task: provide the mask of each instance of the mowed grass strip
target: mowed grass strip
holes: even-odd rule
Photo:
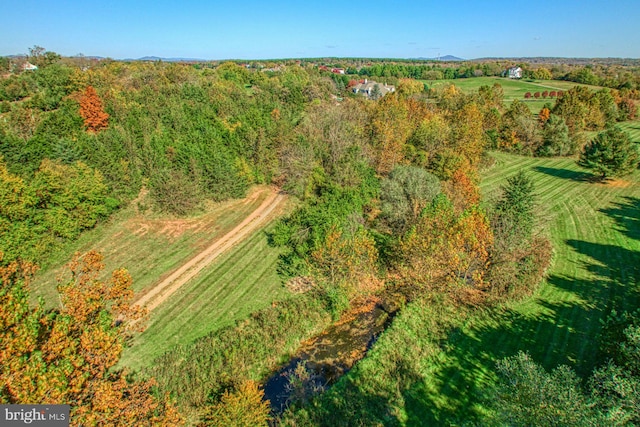
[[[268,245],[266,229],[274,223],[272,219],[268,224],[256,231],[229,251],[223,254],[152,312],[146,330],[134,338],[132,346],[126,349],[120,363],[130,368],[137,369],[148,366],[159,356],[175,345],[188,343],[217,329],[230,324],[269,305],[276,300],[286,298],[289,294],[276,270],[280,250]]]
[[[121,210],[108,221],[89,231],[82,234],[79,239],[56,252],[35,278],[32,287],[36,296],[43,296],[47,305],[52,306],[58,302],[56,287],[58,277],[66,273],[65,265],[69,262],[75,252],[84,253],[93,249],[98,251],[104,255],[105,268],[102,276],[104,280],[115,269],[126,268],[132,276],[134,292],[138,293],[150,287],[179,267],[205,248],[212,242],[229,232],[260,205],[271,191],[266,187],[254,187],[247,198],[212,204],[201,215],[185,218],[177,218],[139,214],[134,204]]]
[[[632,141],[640,145],[640,120],[633,121],[625,122],[618,124],[620,127],[630,135]]]
[[[495,361],[522,351],[529,352],[535,360],[549,370],[561,364],[568,364],[584,377],[588,376],[597,363],[598,336],[602,321],[614,308],[619,311],[636,309],[640,302],[638,283],[640,279],[640,172],[605,184],[591,182],[589,174],[579,168],[573,158],[538,159],[495,153],[496,165],[484,173],[482,189],[486,196],[495,196],[508,177],[523,169],[535,181],[539,215],[544,219],[541,232],[551,238],[554,248],[554,260],[547,279],[532,298],[500,309],[472,315],[447,339],[448,350],[436,357],[427,380],[429,393],[426,403],[440,409],[429,413],[438,415],[436,421],[442,422],[475,417],[483,411],[481,397],[494,378]]]

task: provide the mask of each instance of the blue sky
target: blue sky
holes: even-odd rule
[[[312,57],[387,57],[402,58],[433,57],[450,54],[469,59],[492,56],[509,57],[553,56],[574,57],[640,57],[640,0],[572,0],[496,1],[490,0],[424,1],[292,1],[286,0],[258,1],[254,0],[236,1],[100,0],[71,1],[59,0],[17,0],[4,3],[0,31],[0,55],[27,53],[30,46],[39,45],[63,55],[86,54],[122,59],[149,56],[213,59],[254,59]]]

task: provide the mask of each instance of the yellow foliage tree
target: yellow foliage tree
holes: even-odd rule
[[[417,224],[401,241],[399,245],[400,260],[398,270],[405,283],[428,289],[435,289],[447,291],[458,297],[465,298],[468,290],[481,291],[487,287],[484,277],[488,266],[490,249],[493,243],[493,235],[487,218],[479,208],[472,206],[460,214],[456,213],[452,204],[445,196],[438,196],[431,207],[423,215]]]
[[[350,300],[360,297],[369,295],[380,288],[382,283],[377,277],[377,270],[378,254],[374,239],[365,229],[360,228],[349,236],[334,227],[328,234],[323,245],[312,253],[313,268],[332,285],[343,289]]]
[[[224,427],[255,427],[266,426],[269,418],[270,410],[269,401],[264,399],[264,391],[258,388],[258,385],[253,381],[244,381],[235,391],[225,391],[219,402],[212,406],[199,425],[199,427],[211,427],[215,426]]]

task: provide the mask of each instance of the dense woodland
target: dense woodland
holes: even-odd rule
[[[144,62],[91,61],[88,66],[41,50],[30,58],[40,69],[18,73],[5,58],[0,86],[0,334],[0,403],[71,403],[78,424],[116,425],[173,424],[182,419],[176,408],[207,425],[264,424],[270,414],[257,385],[285,358],[290,347],[369,299],[390,294],[399,295],[409,311],[426,304],[467,312],[530,296],[550,263],[552,248],[535,221],[535,187],[524,173],[505,181],[501,198],[491,202],[480,200],[478,170],[490,163],[487,150],[500,150],[533,156],[580,156],[580,163],[605,179],[637,168],[638,155],[615,123],[635,118],[640,76],[636,67],[619,65],[531,67],[525,71],[530,78],[566,80],[605,87],[594,89],[575,86],[534,116],[524,102],[515,101],[506,107],[501,86],[484,86],[475,94],[464,94],[453,85],[434,91],[421,81],[502,74],[500,63],[472,63],[456,67],[386,63],[344,63],[347,75],[335,75],[307,62],[291,62],[266,69],[229,62],[215,65]],[[270,244],[284,248],[278,270],[285,278],[304,278],[307,291],[255,314],[240,325],[224,328],[187,346],[166,353],[150,368],[133,376],[113,368],[143,313],[129,306],[133,294],[125,271],[116,271],[108,284],[95,280],[102,261],[97,253],[71,263],[72,281],[60,285],[61,310],[45,311],[41,302],[29,305],[28,280],[36,264],[44,263],[53,249],[95,226],[148,189],[153,205],[139,207],[178,216],[198,212],[204,202],[243,197],[252,184],[274,184],[301,201],[297,209],[269,232]],[[543,372],[524,355],[501,362],[496,369],[506,380],[496,392],[495,421],[527,425],[543,413],[527,411],[529,396],[522,387],[512,391],[514,381],[545,389],[545,399],[580,395],[564,425],[586,425],[596,419],[615,426],[638,422],[638,315],[626,313],[611,321],[611,335],[606,343],[607,364],[597,370],[585,390],[570,371]],[[334,402],[305,396],[282,416],[288,425],[324,425]],[[361,78],[395,78],[396,92],[374,101],[351,93],[350,81]],[[386,423],[383,409],[358,420],[362,423]],[[615,374],[636,394],[622,392],[609,380]],[[603,146],[615,152],[617,159],[602,158]],[[119,405],[127,417],[117,418],[112,407]]]

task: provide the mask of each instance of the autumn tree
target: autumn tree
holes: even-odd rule
[[[375,166],[376,170],[379,174],[386,175],[398,164],[402,162],[404,155],[405,144],[411,132],[411,126],[408,107],[406,101],[395,94],[389,94],[380,100],[376,105],[371,117],[368,130],[375,153]]]
[[[226,390],[218,402],[209,407],[198,427],[211,427],[215,426],[224,427],[252,427],[267,426],[270,413],[269,401],[264,399],[264,391],[258,388],[258,385],[253,381],[248,380],[242,383],[234,390]]]
[[[108,124],[109,114],[104,111],[101,101],[95,89],[91,86],[87,86],[80,98],[80,114],[84,120],[85,126],[89,132],[97,132],[107,127]]]
[[[552,110],[552,113],[561,116],[565,121],[571,133],[573,133],[584,130],[587,125],[587,119],[589,115],[589,101],[591,94],[587,88],[577,86],[565,92],[558,90],[558,98]]]
[[[366,296],[379,289],[382,283],[377,277],[378,251],[373,238],[367,230],[360,226],[356,226],[355,230],[342,230],[334,227],[329,231],[323,244],[311,254],[312,271],[320,278],[333,308],[336,312],[348,306],[351,301],[359,297]]]
[[[163,425],[179,425],[180,417],[166,397],[155,397],[153,380],[129,381],[126,371],[115,369],[127,337],[145,314],[140,307],[132,305],[133,294],[130,275],[124,270],[115,270],[107,283],[97,279],[103,266],[101,254],[90,252],[82,257],[76,256],[69,266],[71,277],[59,284],[60,308],[46,313],[41,302],[34,306],[29,305],[28,282],[35,269],[32,265],[13,262],[0,270],[0,403],[23,404],[29,403],[56,404],[69,404],[71,408],[70,418],[73,426],[89,425],[100,426]]]
[[[629,135],[617,127],[612,127],[600,133],[589,143],[582,150],[578,163],[582,167],[593,170],[598,176],[602,180],[612,177],[618,177],[630,173],[637,168],[639,159],[637,149],[630,139]]]
[[[441,191],[441,186],[438,178],[424,169],[414,166],[397,166],[381,183],[381,217],[395,233],[404,233],[418,218],[424,209]]]
[[[503,116],[501,132],[500,147],[508,150],[529,153],[535,152],[540,143],[540,130],[536,118],[532,115],[530,110],[526,103],[516,100],[514,100],[507,111]]]
[[[533,76],[535,79],[542,80],[551,80],[552,78],[552,74],[550,70],[546,68],[542,67],[539,68],[533,71]]]
[[[420,93],[424,90],[424,84],[417,80],[406,78],[401,78],[398,83],[398,93],[403,96],[409,96]]]
[[[481,293],[487,284],[484,278],[488,265],[490,250],[493,243],[493,235],[486,216],[476,205],[459,214],[456,213],[452,204],[445,195],[439,195],[425,211],[416,225],[402,239],[399,245],[399,261],[398,270],[400,275],[407,284],[423,289],[431,289],[449,292],[454,296],[465,300],[470,295]]]
[[[623,121],[630,120],[634,120],[637,115],[637,107],[634,101],[628,96],[619,98],[617,103],[618,107],[618,120]]]
[[[451,130],[449,125],[443,114],[437,113],[429,114],[429,115],[419,122],[411,135],[408,139],[405,149],[406,155],[413,164],[429,169],[433,169],[431,165],[435,160],[437,153],[441,152],[448,147],[451,136]]]
[[[467,168],[461,167],[454,172],[450,180],[444,183],[444,192],[451,201],[456,212],[460,213],[480,203],[480,193],[476,171],[468,167]]]
[[[538,116],[539,121],[544,125],[550,117],[550,112],[549,108],[543,107],[539,113]]]

